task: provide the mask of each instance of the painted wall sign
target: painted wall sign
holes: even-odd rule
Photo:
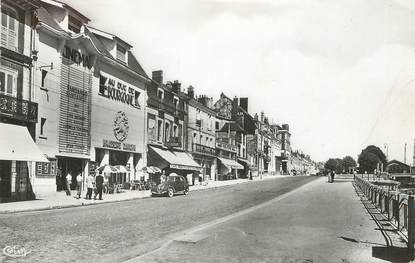
[[[63,57],[70,60],[79,65],[81,65],[90,69],[92,68],[92,66],[91,59],[89,55],[83,54],[79,51],[78,50],[65,45],[62,54]]]
[[[61,75],[60,111],[59,120],[59,138],[58,140],[59,152],[70,153],[74,153],[88,155],[90,147],[90,115],[91,101],[92,75],[89,70],[84,70],[73,64],[67,59],[62,58]]]
[[[107,74],[101,72],[100,76],[100,80],[99,95],[103,96],[109,99],[123,103],[135,108],[140,109],[141,107],[139,100],[140,98],[141,92],[137,90],[130,85]]]

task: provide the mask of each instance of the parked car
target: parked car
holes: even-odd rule
[[[166,196],[171,197],[172,197],[177,193],[182,193],[185,195],[187,195],[189,191],[189,186],[187,181],[183,176],[177,175],[171,175],[167,176],[165,181],[158,184],[152,186],[151,189],[152,196],[168,195]]]

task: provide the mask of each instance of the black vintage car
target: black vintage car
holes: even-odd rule
[[[187,181],[183,176],[177,175],[171,175],[167,176],[165,181],[160,183],[161,184],[156,184],[151,187],[151,192],[153,197],[154,196],[167,195],[168,197],[172,197],[177,193],[182,193],[185,195],[187,195],[189,191],[189,187]]]

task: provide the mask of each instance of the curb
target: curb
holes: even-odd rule
[[[62,209],[69,208],[87,206],[97,205],[104,204],[120,202],[136,200],[140,199],[151,198],[151,193],[145,196],[136,197],[132,197],[120,200],[111,200],[103,202],[93,202],[89,203],[83,202],[80,204],[57,205],[55,205],[39,208],[33,208],[18,210],[12,210],[0,211],[0,215],[3,214],[9,214],[29,212],[42,211]],[[286,176],[270,176],[260,179],[248,180],[232,184],[223,185],[219,185],[205,188],[189,189],[189,192],[196,191],[201,191],[218,188],[225,187],[252,182],[259,181],[274,179],[288,177]]]

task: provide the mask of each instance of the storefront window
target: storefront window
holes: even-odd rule
[[[163,133],[163,125],[162,120],[158,120],[157,123],[157,139],[158,141],[162,141]]]

